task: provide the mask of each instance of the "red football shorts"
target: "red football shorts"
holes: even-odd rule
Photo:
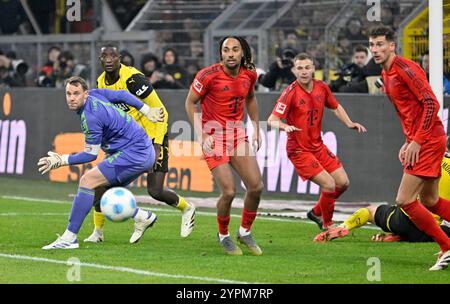
[[[432,137],[425,143],[421,147],[419,154],[419,162],[412,166],[404,166],[404,172],[409,174],[421,177],[428,177],[437,178],[441,176],[441,166],[445,151],[446,151],[446,134],[438,137]]]
[[[293,152],[288,155],[288,157],[294,166],[297,173],[303,180],[307,180],[317,175],[324,170],[331,173],[343,166],[342,165],[337,156],[336,156],[324,145],[322,145],[321,149],[316,152],[307,152],[303,151]]]
[[[212,170],[216,167],[222,164],[230,162],[230,156],[233,156],[237,147],[243,143],[248,142],[248,136],[244,134],[239,136],[227,136],[226,138],[222,136],[214,136],[214,141],[213,150],[211,154],[207,154],[204,150],[203,153],[205,161],[206,160],[208,168]]]

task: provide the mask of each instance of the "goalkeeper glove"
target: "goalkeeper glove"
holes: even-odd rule
[[[41,174],[45,174],[51,170],[58,168],[62,166],[68,165],[68,159],[69,155],[68,154],[60,155],[51,151],[48,152],[48,157],[43,157],[39,159],[38,164],[39,168],[39,172],[41,172]]]
[[[141,113],[145,116],[151,121],[155,123],[158,122],[163,122],[164,120],[164,112],[163,108],[158,108],[150,107],[146,104],[144,104],[144,106],[138,111]]]

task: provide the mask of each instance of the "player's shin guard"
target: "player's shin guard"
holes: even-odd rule
[[[431,212],[438,215],[443,219],[447,221],[450,221],[450,201],[442,198],[443,197],[439,197],[439,199],[437,203],[433,206],[428,208]]]
[[[450,249],[450,240],[443,230],[441,229],[432,215],[423,205],[416,200],[416,201],[402,206],[402,208],[408,215],[413,223],[421,230],[431,237],[435,241],[438,243],[442,251],[445,252]]]
[[[322,216],[324,225],[324,229],[332,224],[332,219],[334,210],[335,200],[334,196],[334,192],[326,192],[322,191],[318,202],[320,206],[322,212]]]
[[[94,216],[94,221],[95,229],[99,231],[102,231],[104,227],[105,223],[105,217],[102,213],[95,210],[94,209],[93,218]]]
[[[361,208],[356,211],[343,222],[344,227],[350,230],[357,228],[358,228],[364,225],[368,222],[370,213],[368,209],[366,208]]]
[[[230,216],[221,216],[217,215],[217,219],[218,225],[219,234],[224,236],[229,234],[228,228],[230,220]]]
[[[78,191],[73,203],[68,225],[67,229],[73,233],[78,234],[78,233],[85,218],[91,209],[93,205],[94,198],[95,192],[94,190],[81,187],[79,187]]]
[[[245,236],[250,234],[250,231],[253,223],[256,217],[257,213],[257,211],[250,211],[244,208],[242,212],[241,227],[239,228],[239,232],[241,236]]]

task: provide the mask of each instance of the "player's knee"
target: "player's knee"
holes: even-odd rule
[[[346,191],[349,187],[350,185],[350,181],[347,179],[339,183],[336,183],[336,187],[338,187],[341,191],[342,192]]]
[[[436,195],[427,195],[425,196],[421,195],[420,198],[421,203],[427,207],[428,208],[433,206],[437,203],[439,199],[439,195],[438,194]]]
[[[234,188],[228,188],[223,190],[221,195],[224,200],[228,201],[232,201],[234,198],[236,194],[236,192]]]
[[[334,192],[336,187],[336,184],[334,180],[333,179],[329,179],[331,180],[326,181],[321,184],[321,188],[323,192]]]
[[[399,206],[400,207],[409,203],[408,198],[406,196],[399,194],[396,198],[396,202],[397,206]]]
[[[250,187],[247,189],[247,193],[252,196],[254,197],[258,196],[257,197],[261,196],[261,194],[264,188],[264,184],[261,182],[254,186]]]
[[[79,182],[79,186],[85,188],[92,189],[94,188],[93,185],[91,178],[85,174],[83,174],[80,178]]]

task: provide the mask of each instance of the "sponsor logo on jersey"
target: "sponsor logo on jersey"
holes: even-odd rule
[[[286,105],[281,103],[277,103],[277,105],[275,111],[278,113],[283,115],[285,111],[286,107]]]
[[[146,92],[146,90],[150,87],[144,84],[141,88],[142,89],[137,90],[136,93],[137,96],[140,96]]]
[[[193,86],[195,90],[199,93],[201,93],[203,86],[197,79],[194,80],[194,84]]]

